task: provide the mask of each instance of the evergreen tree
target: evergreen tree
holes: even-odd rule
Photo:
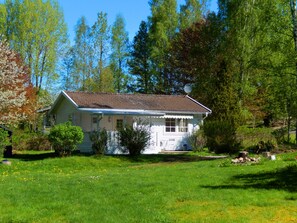
[[[151,93],[153,87],[152,86],[152,78],[150,74],[149,58],[150,54],[149,49],[148,28],[146,22],[142,21],[140,25],[139,30],[134,38],[130,55],[131,59],[128,62],[131,74],[136,77],[136,83],[133,87],[134,91],[147,94],[147,93]]]

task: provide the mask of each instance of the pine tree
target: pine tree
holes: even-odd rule
[[[150,73],[149,60],[150,53],[149,50],[148,27],[146,22],[142,21],[140,25],[139,30],[134,38],[130,55],[131,57],[129,61],[128,62],[131,74],[136,77],[136,83],[133,87],[134,91],[147,94],[147,93],[151,93],[153,88],[152,85],[152,78]]]

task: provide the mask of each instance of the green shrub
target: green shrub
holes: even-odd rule
[[[13,149],[16,150],[22,151],[23,150],[33,150],[40,151],[49,150],[51,149],[51,145],[46,134],[40,133],[31,132],[27,132],[19,130],[15,130],[13,135],[12,137],[12,141]]]
[[[54,149],[60,156],[69,155],[76,149],[78,144],[82,143],[84,136],[82,129],[78,126],[74,126],[69,122],[65,122],[67,123],[63,123],[56,125],[52,128],[48,137]]]
[[[105,129],[101,129],[103,130],[93,131],[91,132],[89,136],[91,141],[92,141],[92,149],[95,154],[99,154],[103,155],[105,152],[107,148],[107,144],[108,138],[107,131]]]
[[[201,129],[197,131],[196,131],[189,136],[188,140],[191,147],[194,152],[202,151],[202,150],[206,145],[206,137],[205,137],[202,129]]]
[[[261,144],[267,144],[269,148],[270,145],[274,147],[276,146],[277,142],[276,138],[273,136],[271,128],[249,128],[245,126],[243,126],[237,129],[237,139],[238,139],[242,142],[242,146],[249,151],[257,153],[257,151],[262,151],[262,147],[264,148],[265,147],[266,149],[266,145],[261,147]]]
[[[119,131],[118,133],[118,137],[120,142],[120,145],[124,147],[124,152],[128,151],[130,156],[135,156],[139,155],[145,150],[146,146],[148,146],[150,139],[150,132],[148,126],[146,125],[142,122],[141,122],[135,127],[131,126],[127,126]]]
[[[6,146],[10,145],[9,135],[8,132],[1,128],[0,129],[0,158],[3,154],[4,150]]]
[[[275,138],[278,144],[281,144],[285,142],[286,141],[287,129],[288,128],[279,128],[281,129],[277,129],[272,132],[272,134]]]
[[[205,136],[207,140],[206,144],[208,148],[211,152],[220,153],[233,153],[237,152],[240,148],[240,144],[237,140],[236,135],[236,129],[234,125],[229,121],[219,120],[215,120],[213,121],[206,121],[203,127]]]

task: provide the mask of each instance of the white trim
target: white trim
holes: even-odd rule
[[[167,119],[165,118],[180,119],[193,119],[194,117],[190,115],[165,115],[161,117],[156,117],[159,118],[164,118]]]
[[[78,108],[76,109],[82,112],[95,113],[100,113],[110,115],[134,115],[151,116],[163,116],[166,114],[164,113],[156,112],[144,110],[140,110],[124,109],[103,109],[85,108]]]
[[[197,104],[209,111],[208,113],[212,113],[212,110],[208,108],[194,99],[187,95],[185,96]]]
[[[64,91],[60,92],[73,104],[74,104],[77,109],[78,107],[78,106],[74,100]]]

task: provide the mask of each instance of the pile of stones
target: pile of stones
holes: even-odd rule
[[[258,163],[260,161],[260,157],[258,158],[254,157],[250,157],[248,156],[248,152],[246,151],[241,151],[238,156],[231,160],[231,163],[234,164],[239,164],[254,163]]]

